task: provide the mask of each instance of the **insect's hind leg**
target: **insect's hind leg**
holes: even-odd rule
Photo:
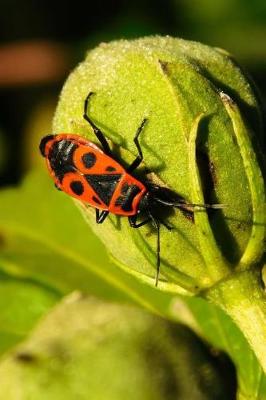
[[[139,136],[148,120],[147,118],[144,118],[141,124],[138,128],[134,138],[134,142],[136,146],[138,151],[138,155],[135,159],[127,169],[127,172],[131,173],[139,166],[143,159],[143,155],[141,147],[139,143]]]
[[[100,142],[105,153],[109,155],[112,155],[112,152],[108,143],[103,133],[94,123],[89,116],[88,113],[89,102],[91,98],[95,93],[94,92],[90,92],[87,96],[84,102],[84,111],[83,118],[89,123],[93,130],[97,138]]]
[[[138,223],[137,222],[137,216],[133,215],[135,216],[132,216],[128,217],[129,223],[132,228],[140,228],[140,227],[145,225],[150,222],[151,222],[151,218],[149,217],[143,221],[142,221]]]

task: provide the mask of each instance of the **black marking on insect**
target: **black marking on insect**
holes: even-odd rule
[[[61,183],[65,175],[69,172],[75,172],[75,168],[73,164],[73,154],[75,150],[78,146],[72,143],[72,142],[67,140],[55,143],[48,156],[50,163],[51,167]]]
[[[112,166],[107,166],[105,170],[108,172],[113,172],[117,170]]]
[[[85,177],[87,181],[94,190],[98,195],[103,202],[107,205],[109,205],[112,198],[112,196],[116,188],[117,184],[121,178],[121,174],[111,174],[113,175],[105,174],[107,175],[101,174],[94,174],[92,175],[86,174]]]
[[[94,153],[90,152],[86,153],[82,156],[82,161],[85,167],[86,168],[88,169],[93,167],[95,165],[96,161],[96,157]]]
[[[83,182],[77,181],[73,181],[70,183],[70,187],[73,192],[74,193],[79,196],[81,196],[82,195],[84,191],[84,187],[82,183]]]
[[[120,205],[123,210],[126,211],[130,211],[134,208],[132,208],[132,203],[137,194],[140,193],[140,190],[138,186],[134,185],[132,185],[124,184],[121,190],[121,195],[116,199],[115,204],[116,205]]]

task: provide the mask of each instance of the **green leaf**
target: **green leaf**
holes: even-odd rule
[[[25,338],[30,331],[41,316],[47,312],[60,298],[59,294],[47,287],[41,285],[28,279],[15,279],[1,272],[0,273],[0,354],[4,352],[17,343]]]

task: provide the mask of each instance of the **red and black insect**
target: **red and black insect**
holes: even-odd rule
[[[96,208],[96,220],[98,224],[103,223],[109,213],[127,217],[131,227],[138,228],[150,222],[154,225],[157,231],[157,254],[156,287],[158,282],[160,267],[160,222],[168,229],[172,229],[159,218],[155,210],[157,205],[184,209],[188,206],[196,206],[196,204],[188,204],[178,195],[174,196],[170,190],[148,182],[143,183],[132,175],[143,159],[143,154],[139,141],[139,137],[148,119],[144,118],[136,132],[134,139],[138,154],[131,164],[126,169],[116,160],[104,135],[88,115],[89,100],[94,93],[90,92],[84,103],[84,118],[91,126],[102,148],[78,135],[65,133],[45,136],[40,143],[41,154],[45,157],[49,172],[55,183],[56,188]],[[217,208],[217,205],[200,205],[205,208]],[[138,217],[145,217],[138,223]]]

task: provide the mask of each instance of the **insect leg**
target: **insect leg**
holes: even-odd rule
[[[141,147],[138,140],[139,136],[143,129],[147,121],[148,121],[147,118],[144,118],[136,133],[134,138],[134,142],[136,146],[138,151],[138,155],[135,159],[127,169],[127,172],[131,173],[132,172],[139,166],[143,159],[143,155]]]
[[[96,223],[99,224],[103,223],[107,216],[108,216],[109,212],[110,211],[104,211],[100,212],[99,209],[96,208]]]
[[[86,98],[84,104],[84,111],[83,118],[89,123],[93,130],[97,138],[100,142],[102,146],[105,153],[109,155],[112,155],[112,153],[108,143],[103,133],[94,123],[88,115],[88,111],[89,101],[91,97],[94,93],[92,92],[90,92]]]
[[[151,221],[151,218],[150,217],[143,221],[139,223],[137,223],[137,216],[130,216],[129,218],[128,216],[129,223],[132,228],[138,228],[145,225]]]

